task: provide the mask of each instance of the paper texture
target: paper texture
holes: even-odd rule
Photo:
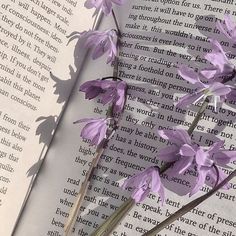
[[[182,63],[197,68],[203,68],[207,66],[204,55],[210,48],[207,38],[216,37],[228,52],[234,57],[232,45],[227,43],[227,39],[220,35],[215,27],[217,17],[222,19],[225,12],[234,9],[234,1],[228,1],[223,4],[217,1],[161,1],[129,1],[121,8],[115,9],[123,34],[119,68],[119,76],[129,84],[128,96],[124,114],[118,130],[111,141],[99,164],[88,194],[81,209],[82,213],[77,219],[74,235],[88,235],[116,209],[130,194],[119,187],[124,178],[140,171],[149,166],[163,164],[158,160],[157,151],[167,144],[156,135],[156,128],[169,128],[182,125],[186,130],[190,125],[199,106],[193,105],[189,110],[174,108],[173,99],[191,91],[191,86],[181,79],[177,72],[177,65]],[[78,92],[80,84],[85,81],[112,75],[112,68],[105,66],[105,57],[95,61],[87,60],[75,89],[48,153],[44,164],[20,221],[15,235],[19,236],[28,235],[49,235],[58,236],[63,235],[63,227],[84,176],[94,153],[94,149],[80,139],[81,125],[73,125],[73,121],[83,118],[104,116],[107,108],[94,101],[84,101],[84,94]],[[166,236],[186,235],[191,236],[208,235],[235,236],[235,183],[234,179],[231,190],[218,192],[215,196],[169,226],[157,235]],[[141,235],[192,199],[185,195],[196,178],[194,172],[188,171],[183,176],[170,179],[166,177],[165,183],[166,189],[166,202],[162,207],[157,196],[152,194],[142,203],[136,205],[111,235]],[[219,114],[214,113],[213,106],[209,106],[193,135],[193,140],[207,147],[214,138],[213,133],[226,141],[225,147],[233,149],[235,141],[235,106],[228,103],[219,110]],[[100,27],[104,29],[114,26],[111,18],[107,18]],[[210,190],[204,187],[198,196]]]
[[[0,6],[0,99],[1,103],[0,108],[0,223],[5,225],[0,227],[0,235],[6,236],[11,234],[15,223],[25,198],[29,192],[35,176],[41,164],[52,137],[58,121],[61,110],[69,95],[78,73],[78,69],[81,63],[78,56],[84,57],[84,50],[78,51],[75,58],[74,53],[74,44],[67,46],[67,36],[75,30],[82,31],[88,27],[92,27],[93,21],[91,12],[87,11],[82,7],[83,2],[71,1],[46,1],[2,0]]]

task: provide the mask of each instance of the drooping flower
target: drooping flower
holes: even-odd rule
[[[201,73],[205,78],[210,79],[214,79],[214,81],[222,82],[222,77],[231,77],[234,72],[234,66],[229,60],[226,55],[226,54],[220,44],[217,40],[210,40],[210,41],[212,45],[212,50],[211,52],[206,54],[205,57],[212,65],[213,66],[202,70],[201,69]]]
[[[104,13],[106,15],[110,14],[112,10],[112,4],[115,4],[120,6],[124,4],[124,0],[87,0],[84,5],[85,7],[89,9],[94,8],[96,8],[96,10],[100,10],[101,9]]]
[[[221,23],[223,22],[217,21],[216,25],[219,30],[229,39],[233,41],[235,44],[236,42],[236,25],[233,21],[229,14],[225,14],[224,18],[224,22],[225,24]]]
[[[130,188],[132,188],[133,191],[131,196],[135,201],[136,203],[141,202],[147,197],[150,192],[158,193],[161,199],[162,203],[164,202],[165,198],[164,192],[164,188],[161,182],[161,179],[159,173],[159,168],[154,166],[148,168],[144,171],[125,180],[123,185],[122,186],[123,189]]]
[[[229,151],[222,149],[224,144],[224,142],[223,141],[219,141],[215,143],[207,150],[205,150],[201,147],[200,146],[196,152],[196,162],[197,166],[198,176],[195,187],[191,191],[190,195],[192,195],[199,191],[199,190],[205,183],[210,186],[213,187],[217,184],[217,179],[219,183],[220,182],[226,178],[227,176],[219,167],[219,166],[226,167],[232,161],[236,160],[236,151]],[[225,185],[224,188],[227,189],[229,188],[229,185]],[[209,181],[207,181],[207,176],[209,177]]]
[[[212,100],[214,105],[215,111],[217,111],[217,104],[223,102],[227,96],[231,91],[231,90],[230,86],[224,84],[213,80],[210,80],[208,84],[202,83],[199,78],[198,74],[194,72],[191,68],[189,68],[186,66],[182,66],[178,71],[182,78],[191,83],[195,85],[196,89],[196,91],[191,94],[188,94],[184,96],[178,101],[176,105],[179,107],[184,107],[197,102],[207,97],[211,99]]]
[[[191,167],[194,162],[197,146],[197,145],[191,143],[191,138],[187,132],[186,130],[180,129],[177,129],[173,130],[158,130],[158,133],[163,139],[168,140],[172,143],[171,145],[161,149],[159,152],[158,157],[162,160],[166,162],[173,162],[173,167],[169,172],[170,174],[174,174],[178,173],[181,174],[185,172],[189,167]]]
[[[99,146],[104,139],[106,138],[108,126],[109,124],[109,119],[107,118],[84,118],[86,119],[81,119],[74,122],[73,122],[74,124],[86,122],[87,123],[82,130],[80,136],[83,138],[90,140],[90,145],[92,145]]]
[[[107,30],[103,32],[99,31],[92,31],[92,30],[80,32],[76,32],[72,33],[69,37],[69,42],[77,38],[84,41],[84,46],[91,49],[92,47],[92,59],[96,59],[100,57],[106,53],[108,53],[107,63],[111,63],[115,59],[117,52],[117,31],[112,29],[113,30]]]
[[[127,85],[124,81],[116,80],[117,81],[111,80],[99,80],[101,79],[96,80],[88,81],[81,85],[80,90],[80,91],[85,92],[85,97],[88,99],[92,99],[100,95],[102,104],[104,105],[108,103],[113,103],[113,109],[115,113],[120,112],[122,111],[124,106],[126,95]]]

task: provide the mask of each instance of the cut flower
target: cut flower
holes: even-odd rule
[[[190,167],[191,167],[194,162],[197,146],[197,145],[191,143],[191,138],[187,132],[186,130],[181,129],[177,129],[173,130],[158,130],[158,133],[163,139],[168,140],[172,143],[171,145],[161,149],[158,156],[162,160],[166,162],[173,162],[173,168],[169,170],[170,175],[171,174],[176,175],[176,173],[182,174],[183,173]]]
[[[213,79],[216,81],[220,82],[222,81],[222,77],[231,76],[234,72],[234,66],[229,60],[226,55],[226,54],[223,49],[219,42],[217,40],[213,40],[211,39],[210,41],[212,45],[212,52],[206,54],[205,57],[212,65],[212,67],[201,70],[201,74],[206,78],[209,79]]]
[[[87,123],[82,130],[80,135],[82,138],[90,140],[90,145],[92,145],[99,146],[101,143],[106,137],[108,127],[110,119],[106,118],[97,118],[99,119],[93,118],[87,118],[79,120],[78,120],[74,122],[74,124],[86,122],[84,123]]]
[[[195,194],[205,183],[213,187],[220,182],[226,178],[228,176],[217,166],[228,167],[227,164],[228,164],[232,161],[236,160],[236,151],[230,151],[222,149],[224,144],[224,142],[223,141],[219,141],[215,143],[207,150],[205,150],[201,147],[200,146],[196,152],[196,162],[197,166],[198,176],[195,187],[192,190],[190,194],[191,195]],[[227,189],[229,188],[229,185],[225,185],[224,188]],[[209,177],[209,181],[207,181],[207,176]]]
[[[217,111],[217,104],[223,102],[227,96],[231,91],[231,90],[230,86],[224,84],[213,80],[210,80],[208,84],[205,84],[200,81],[198,74],[193,71],[193,69],[189,68],[186,66],[181,66],[178,72],[182,77],[182,78],[196,86],[196,90],[194,93],[185,95],[178,101],[176,105],[179,107],[184,107],[197,102],[202,99],[209,98],[213,100],[215,111]]]
[[[135,201],[136,203],[141,202],[147,197],[150,192],[158,193],[161,199],[162,203],[163,203],[165,199],[164,192],[164,188],[161,182],[161,179],[159,173],[159,168],[154,166],[148,168],[144,171],[138,174],[133,176],[130,178],[125,180],[124,184],[122,186],[123,190],[124,189],[131,187],[133,191],[131,196]]]
[[[124,0],[87,0],[84,5],[85,7],[89,9],[94,8],[97,10],[99,10],[101,9],[105,15],[107,15],[111,13],[112,9],[112,4],[115,4],[120,6],[124,4]]]
[[[72,33],[69,37],[70,38],[69,42],[73,40],[74,39],[79,38],[79,40],[83,40],[85,48],[92,48],[92,59],[96,59],[100,57],[106,53],[108,53],[107,63],[111,63],[115,59],[117,52],[117,31],[113,29],[111,30],[107,30],[102,32],[100,31],[92,31],[92,30],[80,32],[76,32]]]
[[[86,99],[92,99],[100,95],[103,106],[104,105],[108,103],[112,103],[114,107],[113,108],[113,109],[115,113],[120,112],[123,110],[124,105],[126,96],[127,84],[123,81],[115,80],[117,81],[111,80],[99,80],[101,79],[96,80],[88,81],[81,85],[80,90],[80,91],[85,92],[85,95]]]
[[[224,18],[224,22],[225,24],[221,23],[223,22],[217,21],[216,27],[217,25],[217,27],[227,38],[231,40],[235,43],[236,43],[236,25],[233,21],[229,14],[225,14]]]

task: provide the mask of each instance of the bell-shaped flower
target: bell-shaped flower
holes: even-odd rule
[[[236,43],[236,25],[233,21],[229,14],[225,14],[224,19],[224,23],[219,21],[217,21],[216,25],[219,30],[229,39],[235,43]]]
[[[123,185],[122,186],[123,189],[130,188],[132,188],[133,191],[131,196],[135,201],[136,203],[141,202],[147,197],[150,192],[158,193],[161,199],[162,203],[164,202],[165,198],[164,192],[164,188],[161,182],[161,179],[159,173],[159,168],[154,166],[148,168],[144,171],[125,180]]]
[[[80,135],[82,138],[90,140],[90,145],[92,145],[99,146],[106,137],[110,119],[106,118],[84,118],[86,119],[81,119],[74,122],[74,124],[86,122],[84,123],[87,123],[82,130]]]
[[[85,7],[89,9],[94,8],[97,10],[99,10],[101,9],[105,15],[107,15],[111,13],[112,9],[112,5],[115,4],[120,6],[124,4],[124,0],[87,0],[84,5]]]
[[[122,111],[123,109],[126,97],[127,86],[126,82],[118,80],[114,81],[115,80],[103,80],[97,79],[99,80],[94,80],[85,82],[85,83],[80,86],[80,91],[85,92],[85,97],[88,99],[92,99],[98,96],[101,98],[101,101],[103,105],[107,104],[108,103],[112,103],[113,105],[113,109],[114,113],[117,113]]]
[[[213,79],[216,81],[220,82],[222,81],[222,77],[231,77],[234,72],[234,66],[229,60],[226,55],[226,54],[220,44],[217,40],[210,40],[210,41],[212,45],[212,50],[211,52],[206,54],[205,57],[212,65],[213,66],[202,70],[201,69],[201,73],[205,78],[209,79]]]
[[[226,178],[228,176],[218,167],[220,166],[224,167],[228,167],[227,165],[232,161],[236,160],[236,151],[230,151],[222,149],[224,144],[224,142],[223,141],[219,141],[215,143],[207,150],[206,150],[201,147],[200,146],[196,152],[196,162],[197,166],[198,176],[196,183],[190,194],[191,195],[192,195],[199,191],[200,189],[205,183],[213,187],[219,182],[220,182]],[[229,185],[225,185],[224,188],[227,189],[229,188]],[[210,179],[207,181],[208,177]]]
[[[178,71],[182,78],[191,83],[195,85],[196,89],[195,93],[185,95],[178,101],[176,105],[179,107],[185,107],[191,104],[193,104],[207,97],[211,99],[213,103],[215,110],[216,112],[217,110],[217,104],[223,102],[227,96],[231,91],[231,90],[230,86],[225,85],[222,83],[212,80],[207,84],[201,82],[197,73],[195,73],[192,69],[187,67],[188,66],[182,66]]]
[[[162,160],[166,162],[173,162],[173,167],[170,171],[169,173],[171,174],[175,174],[177,173],[181,174],[185,172],[194,162],[195,155],[197,147],[197,145],[192,144],[191,139],[189,135],[186,130],[180,129],[177,129],[173,130],[158,130],[158,134],[164,139],[167,140],[172,143],[171,145],[166,147],[159,150],[158,157]]]
[[[111,63],[115,59],[117,52],[117,31],[113,29],[112,30],[100,31],[92,31],[92,30],[80,32],[75,32],[68,36],[70,38],[69,41],[70,42],[75,39],[78,38],[83,41],[84,45],[84,47],[92,49],[92,59],[96,59],[100,57],[106,53],[108,54],[107,63]]]

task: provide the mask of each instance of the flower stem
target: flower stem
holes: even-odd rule
[[[204,195],[194,200],[183,207],[169,217],[158,225],[153,228],[149,231],[146,233],[142,235],[144,236],[154,236],[167,226],[172,223],[179,218],[184,215],[207,199],[213,195],[227,183],[236,176],[236,170],[234,170],[230,175],[221,182],[214,188],[210,191]]]
[[[94,171],[101,156],[104,150],[105,149],[99,149],[95,158],[93,159],[90,167],[86,174],[86,178],[85,179],[81,186],[80,190],[78,194],[75,202],[74,202],[73,206],[70,211],[69,216],[66,223],[64,227],[65,236],[69,236],[71,233],[73,228],[76,221],[77,215],[79,214],[80,208],[82,204],[84,197],[87,192],[87,190],[91,181],[91,179],[94,173]]]
[[[134,206],[135,202],[132,198],[130,198],[124,202],[115,212],[117,214],[112,214],[107,220],[94,231],[90,236],[108,236],[115,227],[129,211],[133,206]]]
[[[196,116],[188,130],[188,134],[191,135],[196,127],[198,123],[205,111],[209,103],[209,98],[207,97],[202,104]]]
[[[121,32],[119,27],[118,22],[113,9],[112,10],[112,15],[117,29],[118,35],[118,37],[121,37]]]
[[[77,215],[79,214],[80,208],[83,202],[84,197],[86,194],[91,181],[91,179],[93,175],[101,156],[103,153],[108,143],[115,131],[119,122],[119,120],[115,122],[115,127],[111,132],[108,138],[102,142],[102,145],[97,147],[96,156],[92,161],[91,165],[88,170],[86,174],[86,178],[82,184],[76,199],[70,211],[69,216],[66,223],[64,227],[64,232],[65,232],[64,236],[69,236],[71,233],[73,228],[76,221]],[[116,55],[114,63],[113,75],[111,78],[116,81],[118,78],[118,58]],[[112,9],[112,14],[117,28],[118,34],[117,45],[117,52],[119,47],[119,42],[120,32],[116,18],[114,13]],[[113,118],[113,105],[109,106],[107,114],[107,118]],[[120,118],[121,120],[121,115]]]

